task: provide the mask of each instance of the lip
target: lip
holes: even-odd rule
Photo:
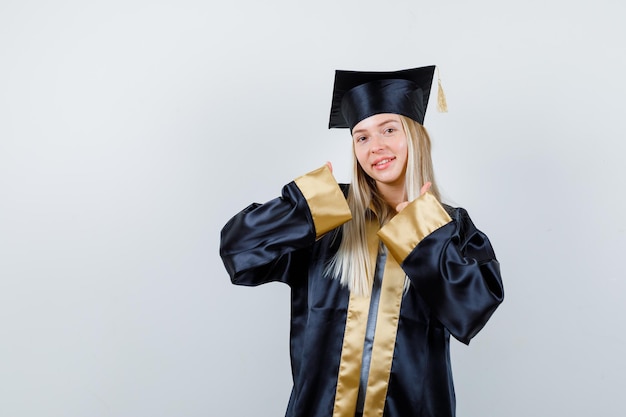
[[[388,156],[386,157],[382,157],[375,160],[372,164],[372,168],[375,169],[381,170],[387,168],[389,165],[391,163],[397,158],[393,156]]]

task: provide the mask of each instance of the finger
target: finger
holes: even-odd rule
[[[332,164],[330,161],[328,161],[325,164],[330,170],[332,174],[333,169]]]
[[[401,203],[396,206],[396,211],[399,212],[403,210],[409,203],[410,202],[406,201]]]
[[[420,191],[420,195],[426,194],[425,193],[429,190],[432,185],[432,183],[430,182],[426,182],[422,187]]]

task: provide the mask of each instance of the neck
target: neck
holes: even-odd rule
[[[378,191],[385,201],[389,206],[395,209],[397,205],[408,200],[405,192],[404,185],[393,185],[377,183]]]

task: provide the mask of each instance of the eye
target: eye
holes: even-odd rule
[[[395,132],[396,129],[394,128],[390,128],[392,127],[385,129],[385,133],[387,134],[391,134],[391,133]]]
[[[355,138],[355,142],[359,143],[365,141],[367,138],[364,136],[359,136]]]

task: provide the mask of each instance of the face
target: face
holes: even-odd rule
[[[407,144],[407,138],[398,115],[385,113],[372,116],[363,120],[354,126],[352,133],[355,155],[361,167],[369,177],[375,180],[379,189],[386,186],[393,187],[404,187],[406,167],[408,155]]]

